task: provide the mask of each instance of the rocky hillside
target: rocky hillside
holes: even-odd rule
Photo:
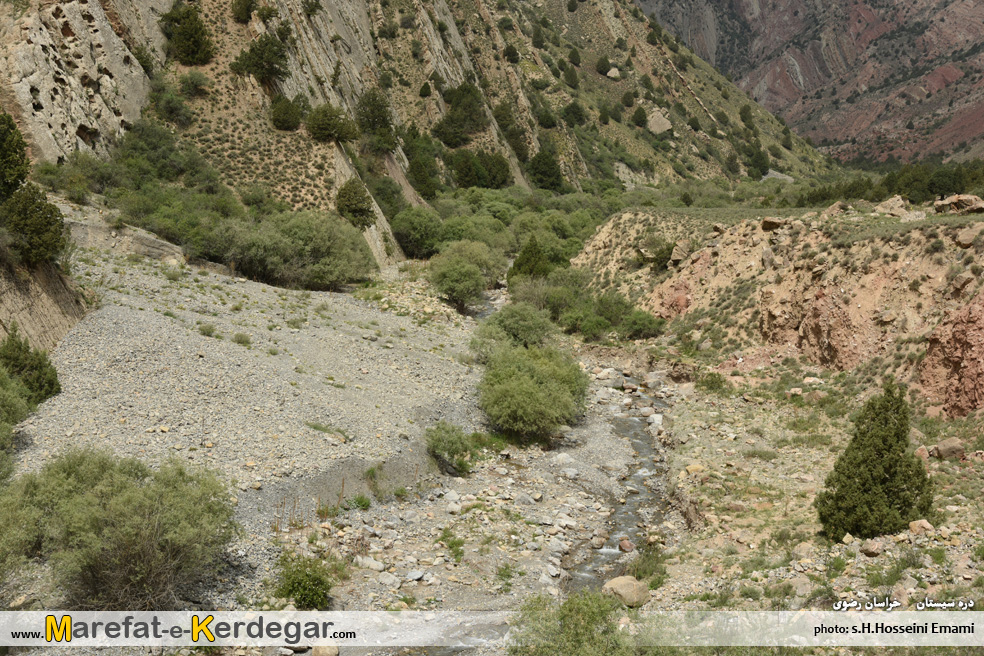
[[[627,3],[500,2],[494,5],[481,0],[390,2],[355,0],[326,3],[283,0],[255,7],[246,24],[235,22],[228,1],[202,0],[199,6],[216,50],[210,62],[193,68],[211,78],[205,93],[184,98],[194,113],[190,126],[180,129],[184,139],[195,144],[233,186],[264,184],[297,207],[331,207],[338,186],[355,175],[370,183],[379,178],[395,179],[409,203],[423,202],[406,174],[415,155],[405,129],[414,126],[425,134],[442,120],[451,127],[466,114],[470,120],[462,139],[444,138],[427,162],[439,185],[456,182],[447,163],[461,149],[496,152],[508,159],[509,181],[524,185],[531,181],[527,163],[542,149],[555,154],[567,184],[581,188],[588,179],[618,179],[629,185],[690,177],[740,176],[773,168],[801,178],[827,169],[822,158],[712,69]],[[153,85],[144,71],[164,67],[163,80],[172,84],[191,70],[170,59],[157,20],[170,2],[105,0],[101,3],[33,3],[18,10],[5,5],[6,26],[0,34],[0,95],[30,138],[35,158],[57,160],[77,149],[106,153],[110,143],[139,116]],[[276,131],[270,122],[270,103],[277,94],[317,105],[328,101],[353,115],[360,96],[378,86],[389,100],[402,145],[382,155],[363,140],[351,149],[314,141],[304,132]],[[251,76],[236,76],[229,67],[244,47],[268,35],[286,45],[285,73],[261,84]],[[457,107],[453,91],[478,88],[477,105]]]
[[[640,6],[681,37],[695,52],[738,80],[738,84],[764,106],[786,118],[799,134],[830,145],[830,151],[847,160],[855,156],[911,158],[937,152],[948,154],[957,151],[959,157],[980,156],[984,124],[978,119],[984,109],[984,5],[974,1],[910,0],[901,3],[798,0],[783,0],[766,5],[756,2],[641,0]]]
[[[873,381],[888,373],[909,381],[922,392],[925,409],[961,416],[982,407],[981,377],[976,371],[982,281],[979,254],[984,245],[980,215],[936,214],[932,208],[909,208],[897,198],[874,208],[837,204],[823,212],[784,216],[749,217],[721,211],[641,211],[625,213],[602,225],[573,264],[595,270],[597,284],[619,287],[637,299],[637,304],[669,319],[673,337],[667,345],[674,354],[698,357],[735,376],[766,377],[763,372],[789,358],[806,360],[833,371],[846,371],[861,380]],[[654,235],[676,235],[668,270],[655,272],[645,263]]]

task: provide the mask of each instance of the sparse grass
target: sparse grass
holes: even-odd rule
[[[210,323],[201,324],[198,329],[200,334],[207,337],[215,337],[217,333],[215,325]]]
[[[757,448],[758,449],[748,449],[743,452],[743,456],[750,459],[753,458],[769,462],[777,458],[778,454],[774,450]]]
[[[465,540],[456,536],[450,527],[445,527],[435,542],[444,544],[449,551],[456,562],[460,563],[464,555],[464,548]]]
[[[329,504],[319,501],[316,511],[317,517],[323,522],[338,515],[340,510],[337,505]]]
[[[241,346],[250,347],[252,343],[250,336],[244,333],[235,333],[232,339],[233,342]]]
[[[639,550],[637,557],[627,567],[627,573],[642,581],[646,582],[651,590],[657,589],[665,583],[668,577],[668,573],[665,563],[666,558],[661,549],[655,545],[648,545]]]
[[[369,509],[371,507],[372,503],[371,499],[363,494],[355,495],[351,500],[353,506],[357,508],[364,511]]]

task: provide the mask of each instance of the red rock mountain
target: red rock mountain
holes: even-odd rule
[[[654,12],[663,26],[679,35],[690,48],[738,81],[740,86],[768,109],[783,116],[797,132],[829,147],[828,151],[845,160],[860,155],[909,159],[937,152],[953,154],[960,159],[984,155],[984,17],[984,1],[970,0],[636,0],[648,15]]]

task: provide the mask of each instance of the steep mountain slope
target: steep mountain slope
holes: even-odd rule
[[[635,298],[637,305],[669,319],[673,355],[692,354],[728,373],[756,376],[762,368],[800,357],[825,368],[875,380],[888,373],[908,382],[923,395],[926,406],[960,416],[984,406],[984,383],[979,366],[979,338],[984,320],[981,310],[984,269],[977,263],[984,246],[984,225],[978,216],[929,215],[922,210],[890,215],[838,204],[821,213],[755,216],[752,210],[642,210],[620,213],[601,226],[572,264],[593,271],[596,285],[620,289]],[[653,235],[677,239],[669,271],[644,266]]]
[[[400,130],[414,126],[425,134],[453,111],[453,92],[474,83],[479,99],[463,139],[436,148],[436,185],[454,184],[451,150],[491,151],[507,157],[512,183],[529,184],[526,162],[542,149],[554,153],[568,184],[583,188],[585,180],[617,178],[630,185],[686,177],[740,176],[773,167],[800,178],[827,169],[822,157],[755,105],[740,113],[749,100],[714,70],[688,53],[676,40],[649,25],[640,11],[629,3],[499,2],[495,7],[481,0],[303,2],[287,0],[256,7],[247,25],[234,22],[228,1],[202,0],[199,5],[216,47],[213,60],[199,69],[215,82],[203,97],[186,100],[196,113],[191,127],[182,130],[233,185],[264,184],[297,207],[331,207],[338,186],[356,174],[366,182],[385,177],[395,179],[410,203],[422,202],[405,175],[414,154],[406,152],[409,137],[403,131],[402,146],[382,155],[364,140],[351,149],[314,141],[304,132],[276,132],[268,119],[272,97],[304,98],[312,105],[329,102],[352,114],[361,95],[378,86],[385,92]],[[152,19],[168,7],[127,0],[108,0],[83,11],[84,30],[59,3],[28,8],[4,34],[5,61],[4,98],[31,136],[36,158],[57,159],[77,148],[104,152],[109,141],[136,118],[151,86],[139,66],[135,52],[147,63],[165,51]],[[264,85],[230,72],[229,63],[263,35],[270,35],[287,45],[287,74]],[[163,77],[173,83],[189,69],[169,60]],[[31,80],[50,75],[58,88],[40,87]],[[76,49],[96,52],[91,61]]]
[[[640,0],[639,5],[678,35],[701,56],[738,79],[738,84],[766,107],[786,118],[798,133],[831,145],[830,151],[843,159],[862,156],[911,158],[937,152],[956,153],[961,157],[980,156],[984,123],[979,118],[984,112],[984,5],[973,0],[910,0],[901,3],[800,0],[778,0],[774,2],[707,0]]]

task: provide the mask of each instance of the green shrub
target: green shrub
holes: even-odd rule
[[[272,101],[270,114],[272,123],[277,130],[288,131],[292,131],[297,130],[300,125],[302,118],[302,110],[289,99],[280,95],[276,95]]]
[[[588,378],[570,356],[550,348],[506,348],[495,352],[489,360],[484,377],[479,387],[480,396],[479,404],[493,425],[507,432],[526,437],[546,436],[563,423],[573,423],[583,412]]]
[[[395,133],[393,127],[393,119],[386,92],[376,86],[364,92],[358,100],[355,111],[356,121],[363,134],[369,138],[368,143],[369,149],[378,152],[389,152],[396,148],[397,144]]]
[[[286,76],[288,60],[286,46],[282,41],[270,34],[263,34],[250,44],[248,48],[241,51],[230,67],[233,72],[238,75],[252,75],[261,85],[268,85]]]
[[[45,192],[34,183],[27,183],[18,188],[0,207],[0,228],[5,230],[13,237],[9,248],[18,259],[27,265],[33,266],[46,261],[53,261],[61,254],[68,244],[62,213],[56,206],[48,202]]]
[[[187,127],[193,123],[195,115],[193,111],[185,102],[184,98],[177,94],[174,89],[165,82],[161,77],[152,81],[150,97],[155,112],[160,119],[181,127]]]
[[[251,347],[251,338],[248,334],[242,333],[235,333],[232,339],[233,343],[243,346]]]
[[[921,461],[915,455],[908,452],[910,409],[904,397],[904,389],[892,382],[885,384],[882,394],[867,401],[855,421],[854,435],[825,481],[825,488],[814,501],[825,535],[838,541],[846,532],[863,539],[901,531],[913,520],[927,517],[932,511],[932,486]]]
[[[626,339],[643,339],[656,337],[662,334],[666,322],[663,318],[658,318],[647,312],[639,309],[634,309],[625,316],[618,328],[619,333]]]
[[[528,170],[531,180],[536,186],[553,191],[561,191],[563,187],[564,182],[560,167],[555,156],[545,150],[541,150],[529,161]]]
[[[26,338],[20,337],[16,322],[11,325],[10,332],[0,345],[0,365],[12,376],[21,382],[28,392],[27,402],[32,405],[36,405],[60,393],[61,389],[56,370],[50,361],[46,352],[31,348]]]
[[[357,508],[361,510],[368,510],[371,506],[371,499],[365,495],[359,494],[352,498],[352,505]]]
[[[233,231],[228,255],[240,272],[253,278],[278,284],[317,290],[336,290],[344,284],[364,279],[377,267],[368,246],[358,230],[335,215],[313,212],[284,212],[265,217],[258,226],[240,225]]]
[[[441,239],[441,221],[437,213],[428,208],[414,207],[402,211],[392,220],[391,225],[394,236],[406,255],[412,258],[427,258],[436,253],[438,244]]]
[[[501,277],[505,271],[507,264],[505,256],[500,252],[492,249],[484,243],[466,240],[462,240],[445,244],[441,249],[440,258],[452,258],[474,264],[481,271],[486,288],[493,286]]]
[[[185,4],[179,1],[174,5],[172,9],[161,17],[160,24],[162,32],[168,40],[168,52],[176,58],[182,64],[188,66],[209,64],[215,53],[215,48],[206,25],[202,18],[198,8],[192,4]]]
[[[655,590],[662,586],[668,578],[668,571],[665,565],[666,557],[661,548],[655,545],[647,545],[638,551],[637,557],[629,563],[626,573],[648,584],[649,588]]]
[[[216,562],[234,533],[233,512],[225,487],[213,473],[189,470],[177,461],[166,462],[156,472],[134,459],[117,459],[108,452],[74,450],[58,456],[37,473],[26,474],[16,479],[0,497],[0,515],[11,519],[0,541],[0,563],[38,556],[47,558],[71,605],[80,608],[127,610],[158,610],[176,607],[179,590],[214,573]]]
[[[371,176],[368,181],[368,189],[385,216],[391,220],[408,206],[401,187],[396,181],[389,177],[381,177]]]
[[[637,107],[632,116],[632,123],[638,127],[646,127],[648,123],[648,118],[647,114],[645,110],[642,106]]]
[[[489,124],[482,95],[478,88],[471,83],[465,82],[455,88],[446,90],[442,95],[449,107],[447,113],[432,127],[432,134],[450,148],[456,148],[466,144],[470,141],[470,136],[485,129]]]
[[[278,597],[293,599],[297,608],[301,610],[326,610],[330,602],[330,591],[334,583],[331,569],[321,560],[315,557],[283,554],[279,561],[280,572],[275,593]]]
[[[211,79],[203,73],[197,70],[193,70],[179,78],[179,87],[183,95],[190,97],[199,97],[207,95],[213,83]]]
[[[460,311],[464,311],[468,305],[481,299],[483,291],[487,288],[487,281],[482,271],[477,265],[457,256],[438,255],[431,260],[429,271],[430,280],[440,294]]]
[[[513,64],[517,64],[520,59],[520,54],[513,44],[508,44],[503,51],[503,58],[508,62]]]
[[[508,652],[511,656],[591,656],[602,654],[609,656],[630,656],[635,653],[626,634],[617,627],[617,620],[624,612],[622,605],[615,597],[594,591],[582,591],[569,596],[560,604],[545,596],[534,596],[523,603],[516,625],[516,633]],[[570,0],[576,9],[577,0]]]
[[[239,23],[244,24],[249,23],[252,14],[256,7],[257,1],[255,0],[232,0],[231,9],[234,20]]]
[[[721,374],[716,372],[708,372],[698,377],[695,383],[695,387],[707,392],[717,394],[725,394],[730,393],[732,387],[725,377]]]
[[[357,228],[363,229],[375,224],[376,218],[372,201],[365,187],[359,179],[353,177],[343,184],[339,189],[336,195],[336,203],[337,211]]]
[[[306,128],[312,139],[321,142],[338,141],[342,142],[356,140],[359,135],[359,129],[355,122],[346,115],[343,110],[330,104],[325,104],[315,107],[308,115],[306,121]]]
[[[428,452],[435,460],[443,472],[452,476],[459,476],[468,474],[471,470],[470,460],[475,449],[472,437],[468,435],[459,427],[444,421],[441,421],[426,430],[424,436]]]
[[[27,155],[27,147],[22,135],[10,115],[0,110],[0,203],[6,200],[18,189],[27,178],[31,170],[30,161]]]
[[[544,342],[554,331],[554,327],[545,311],[539,310],[527,303],[519,302],[514,302],[507,305],[493,315],[481,325],[478,332],[492,328],[498,329],[509,341],[514,346],[530,347],[535,346],[541,346]]]
[[[521,249],[507,275],[507,279],[511,284],[514,277],[519,276],[531,278],[539,278],[546,277],[554,267],[541,249],[536,235],[531,235]]]

